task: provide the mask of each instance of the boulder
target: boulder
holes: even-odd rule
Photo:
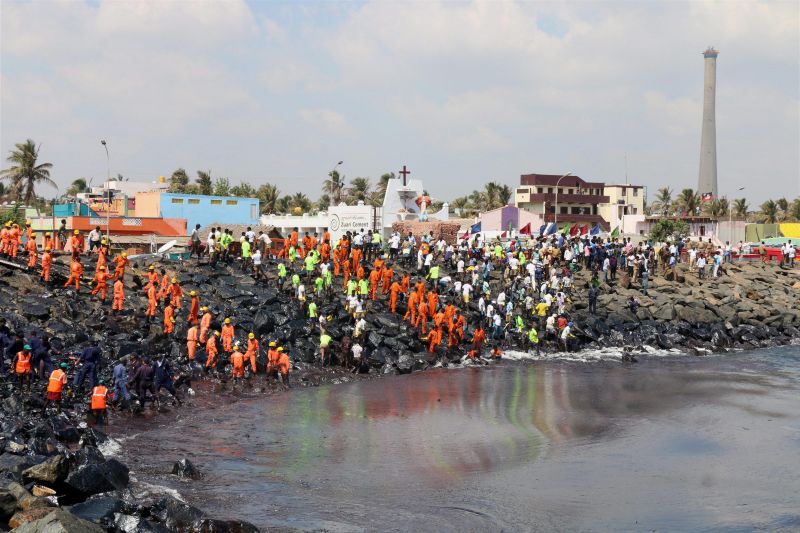
[[[415,359],[413,355],[409,353],[403,353],[398,357],[397,364],[397,368],[400,374],[404,374],[411,373],[416,363]]]
[[[121,499],[111,496],[100,495],[89,498],[84,502],[73,505],[70,509],[71,513],[80,518],[94,523],[103,524],[107,524],[113,521],[115,513],[121,512],[125,506]]]
[[[22,472],[31,466],[30,460],[26,457],[7,453],[3,453],[0,457],[0,472],[8,472],[16,479],[20,479]]]
[[[203,519],[196,523],[195,530],[197,531],[219,533],[258,533],[259,529],[254,525],[244,521],[231,520]]]
[[[56,455],[43,462],[27,469],[22,472],[23,478],[27,480],[39,482],[51,485],[58,483],[65,480],[69,471],[68,462],[64,456]]]
[[[35,522],[56,512],[57,508],[47,507],[38,507],[20,511],[14,514],[9,521],[9,526],[16,529],[14,531],[20,531],[23,529],[17,529],[30,523]],[[29,529],[26,531],[37,532],[41,532],[45,530],[36,528],[38,529]]]
[[[180,501],[171,496],[164,496],[153,505],[150,510],[150,515],[171,530],[192,529],[192,525],[197,521],[201,520],[204,516],[203,512],[196,508]]]
[[[68,512],[61,509],[47,509],[48,513],[38,516],[32,515],[23,517],[26,521],[11,527],[17,527],[16,531],[19,533],[104,533],[105,529],[97,525],[77,517]],[[30,511],[41,511],[39,509]]]
[[[115,515],[114,528],[118,531],[125,533],[167,533],[170,531],[167,528],[159,524],[155,524],[139,516],[133,516],[119,513]]]
[[[109,459],[102,463],[88,464],[82,466],[70,473],[66,480],[66,484],[72,489],[77,492],[86,495],[91,495],[116,490],[122,490],[128,486],[129,478],[129,469],[124,465],[115,459]]]
[[[202,475],[192,462],[185,458],[174,463],[171,473],[181,478],[194,479],[198,479],[202,477]]]
[[[16,496],[11,492],[7,490],[0,490],[0,519],[4,520],[14,514],[18,506],[18,502]]]

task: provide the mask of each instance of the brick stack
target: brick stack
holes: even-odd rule
[[[413,221],[400,221],[392,224],[393,230],[400,232],[400,234],[405,236],[410,232],[418,239],[432,231],[435,238],[442,236],[448,244],[456,244],[461,226],[461,222],[447,221],[429,221],[425,222]]]

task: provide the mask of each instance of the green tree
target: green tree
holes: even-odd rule
[[[789,216],[789,203],[786,198],[780,198],[775,202],[777,207],[780,211],[779,215],[781,220],[786,220]]]
[[[184,187],[183,193],[186,194],[194,195],[198,195],[202,194],[201,189],[199,185],[195,183],[190,183]]]
[[[672,214],[672,190],[668,187],[659,188],[656,194],[655,199],[652,205],[652,209],[664,216]]]
[[[256,196],[259,198],[261,205],[261,214],[271,214],[276,213],[276,208],[278,200],[280,196],[280,192],[275,185],[269,184],[262,184],[256,192]]]
[[[291,196],[289,201],[289,205],[292,210],[295,211],[299,210],[304,213],[310,211],[312,204],[308,197],[304,193],[298,192]]]
[[[278,199],[276,203],[275,213],[280,214],[286,214],[290,211],[291,207],[291,196],[283,196]]]
[[[7,160],[12,166],[0,172],[0,178],[10,183],[10,195],[26,204],[30,204],[36,197],[35,189],[37,185],[44,184],[57,187],[55,183],[50,177],[51,163],[38,163],[39,151],[42,145],[37,146],[33,140],[29,139],[24,143],[15,144],[15,150],[11,151]]]
[[[778,206],[776,202],[770,199],[761,204],[760,209],[760,217],[762,222],[772,224],[776,223],[778,219]]]
[[[704,205],[704,210],[709,216],[717,218],[727,216],[729,207],[728,200],[724,198],[715,199],[709,202]]]
[[[790,218],[796,222],[800,222],[800,197],[797,197],[792,203],[790,211]]]
[[[372,195],[373,202],[372,203],[377,206],[383,205],[383,203],[388,185],[389,180],[397,178],[396,177],[394,172],[389,172],[381,175],[378,182]]]
[[[87,186],[87,182],[85,178],[78,178],[73,181],[70,186],[65,192],[65,196],[72,197],[76,197],[77,194],[86,192]]]
[[[685,221],[678,219],[660,219],[651,226],[649,239],[655,242],[665,242],[670,239],[675,240],[689,235],[689,226]]]
[[[326,194],[322,194],[316,203],[316,209],[319,211],[327,211],[330,206],[330,197]]]
[[[322,188],[322,192],[330,197],[333,204],[338,205],[342,200],[344,192],[344,186],[345,180],[344,175],[342,175],[335,169],[328,173],[329,179],[325,180]]]
[[[0,182],[0,199],[4,198],[6,194],[6,190],[5,185],[4,183]]]
[[[676,200],[676,204],[685,211],[687,215],[692,216],[696,215],[700,206],[700,195],[690,188],[686,188],[681,191]]]
[[[169,179],[170,185],[167,192],[180,193],[186,193],[186,188],[190,181],[189,177],[184,168],[179,168],[173,172]]]
[[[733,209],[736,216],[740,218],[744,218],[747,216],[748,208],[749,207],[746,198],[740,198],[735,200],[734,199]]]
[[[454,199],[450,204],[450,207],[458,217],[462,217],[466,216],[467,209],[469,202],[468,198],[466,196],[462,196]]]
[[[356,177],[350,181],[350,185],[348,189],[348,197],[351,202],[364,201],[365,203],[368,199],[370,187],[370,182],[369,178],[363,177]]]
[[[217,196],[230,196],[230,182],[228,178],[217,178],[214,183],[214,187],[213,194]]]
[[[247,182],[242,182],[237,185],[230,188],[230,194],[233,196],[249,198],[252,198],[256,196],[256,189],[251,185]]]
[[[199,188],[200,194],[205,195],[212,195],[213,191],[213,182],[210,170],[206,171],[202,171],[198,170],[197,175],[195,182]]]

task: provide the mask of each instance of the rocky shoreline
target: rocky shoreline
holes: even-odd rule
[[[45,385],[36,382],[31,395],[19,394],[9,377],[0,387],[0,477],[0,522],[19,531],[114,531],[256,531],[255,527],[243,521],[215,520],[169,496],[138,501],[129,488],[129,472],[126,466],[100,452],[107,437],[98,429],[86,426],[86,397],[70,397],[60,414],[41,415]],[[613,285],[602,284],[596,315],[588,313],[588,272],[576,273],[568,312],[576,327],[575,349],[594,350],[612,347],[623,348],[631,361],[648,346],[664,349],[677,349],[698,355],[740,348],[754,348],[787,344],[800,339],[800,272],[766,264],[725,264],[718,278],[700,280],[682,264],[675,274],[652,276],[646,296],[623,275]],[[368,378],[388,374],[409,373],[462,362],[465,348],[428,353],[424,341],[397,315],[387,312],[385,299],[370,302],[367,308],[367,330],[365,342],[369,372],[360,374],[337,368],[319,368],[316,363],[319,338],[312,322],[301,314],[298,304],[273,286],[275,267],[267,264],[270,279],[266,285],[226,265],[213,270],[206,265],[164,263],[186,289],[197,288],[218,317],[232,316],[239,332],[254,331],[259,338],[279,341],[292,354],[292,386],[313,386]],[[71,291],[43,288],[36,275],[0,266],[0,314],[14,331],[36,331],[52,338],[53,346],[67,356],[91,339],[103,349],[105,362],[99,373],[109,381],[113,361],[134,354],[167,355],[178,372],[191,379],[204,378],[201,369],[187,365],[185,351],[186,322],[179,320],[174,338],[166,338],[158,325],[143,321],[142,265],[134,265],[134,275],[127,280],[126,312],[111,316],[108,307],[82,293],[76,299]],[[328,332],[336,340],[350,333],[349,320],[338,295],[320,305],[320,313],[334,317]],[[241,389],[247,393],[277,392],[281,386],[258,375]],[[231,389],[225,374],[209,377],[216,392]],[[478,308],[473,302],[464,311],[469,330],[473,330]],[[504,348],[521,350],[522,338],[510,336]],[[176,474],[191,476],[191,465],[177,465]],[[627,304],[632,295],[640,302],[635,314]],[[554,342],[544,344],[544,354],[556,350]],[[492,272],[491,283],[500,284],[500,272]]]

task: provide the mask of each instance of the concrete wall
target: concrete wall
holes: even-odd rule
[[[167,218],[183,218],[187,220],[187,231],[191,232],[197,223],[202,227],[220,221],[230,224],[259,224],[259,199],[253,198],[193,195],[174,193],[155,193],[160,195],[159,206],[160,216]],[[136,215],[142,216],[139,205],[140,194],[147,195],[152,193],[139,193],[137,197]]]
[[[157,217],[161,216],[160,211],[160,192],[142,192],[135,194],[135,216],[144,217]]]
[[[536,233],[544,223],[542,215],[512,206],[506,206],[482,214],[479,216],[482,232],[498,232],[507,231],[510,223],[514,231],[518,230],[530,223],[532,233]]]

